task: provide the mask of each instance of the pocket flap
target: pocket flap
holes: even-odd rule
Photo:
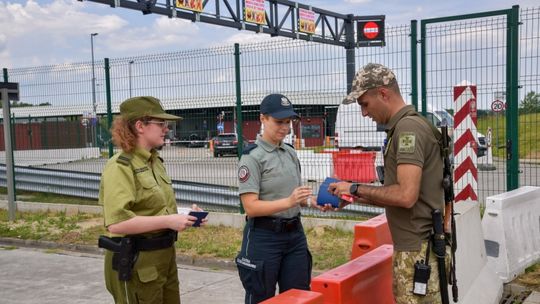
[[[160,174],[161,179],[166,183],[168,184],[172,184],[172,181],[170,177],[165,174]]]
[[[141,282],[146,283],[157,279],[158,278],[158,274],[157,270],[155,266],[150,266],[148,267],[142,268],[137,270],[138,275]]]

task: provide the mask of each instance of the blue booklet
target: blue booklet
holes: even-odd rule
[[[189,215],[197,217],[197,219],[192,226],[193,227],[200,227],[200,223],[201,224],[203,219],[208,215],[208,212],[202,211],[191,211],[190,210]]]
[[[328,188],[331,183],[339,182],[341,181],[335,178],[327,177],[324,181],[319,188],[317,199],[317,204],[323,206],[326,204],[331,204],[334,208],[338,208],[339,206],[340,200],[338,197],[333,195],[332,193],[328,192]]]

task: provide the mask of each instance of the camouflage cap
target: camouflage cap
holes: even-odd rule
[[[394,73],[387,67],[380,64],[373,63],[369,63],[356,73],[356,74],[352,84],[351,92],[347,96],[342,102],[344,104],[348,104],[355,103],[359,97],[363,95],[367,90],[381,86],[388,85],[393,82],[396,78]]]
[[[153,97],[147,96],[138,96],[140,97],[135,97],[125,100],[120,106],[120,113],[125,120],[130,121],[144,117],[149,117],[161,119],[166,120],[178,120],[183,118],[178,116],[177,116],[166,113],[163,108],[161,104],[159,99]]]

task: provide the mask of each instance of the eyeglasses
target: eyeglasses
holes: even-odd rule
[[[155,121],[151,120],[146,122],[149,124],[154,124],[158,125],[162,128],[169,128],[169,122],[167,121]]]

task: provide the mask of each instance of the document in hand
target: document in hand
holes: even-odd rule
[[[190,210],[189,215],[197,217],[197,219],[193,225],[191,226],[194,227],[200,227],[200,223],[201,224],[203,219],[208,215],[208,212],[202,211],[191,211]]]
[[[340,180],[334,178],[328,177],[324,180],[324,181],[319,188],[317,199],[317,204],[323,206],[326,204],[331,204],[334,208],[338,208],[340,199],[336,196],[329,192],[328,189],[329,185],[332,183],[340,182]]]

